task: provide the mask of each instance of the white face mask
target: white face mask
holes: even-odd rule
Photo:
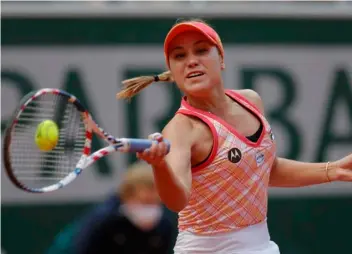
[[[160,205],[155,205],[135,204],[124,204],[126,205],[121,205],[120,209],[125,216],[136,226],[143,230],[149,230],[153,228],[159,221],[162,215],[162,209]]]

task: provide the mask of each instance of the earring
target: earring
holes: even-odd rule
[[[221,69],[225,69],[225,63],[223,61],[221,64]]]

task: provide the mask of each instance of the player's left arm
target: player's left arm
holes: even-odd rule
[[[319,184],[336,181],[347,181],[352,182],[352,153],[342,159],[328,163],[329,162],[319,163],[313,163],[296,161],[278,157],[274,162],[270,176],[270,186],[279,187],[299,187]]]
[[[299,187],[320,184],[335,181],[352,181],[352,154],[351,154],[337,161],[329,162],[317,163],[303,162],[277,157],[273,164],[270,176],[270,186],[277,187]],[[247,89],[239,91],[243,96],[257,107],[260,112],[264,115],[264,108],[263,103],[257,92]]]

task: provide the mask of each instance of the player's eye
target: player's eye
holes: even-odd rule
[[[208,52],[209,51],[208,48],[203,47],[205,48],[200,48],[196,50],[197,54],[204,54]]]
[[[185,57],[185,53],[178,53],[174,55],[174,58],[177,59],[181,59]]]

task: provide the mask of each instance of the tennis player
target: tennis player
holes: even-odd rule
[[[136,156],[152,165],[159,195],[166,206],[179,214],[179,232],[174,249],[176,254],[189,253],[193,254],[200,253],[275,254],[279,253],[279,248],[270,238],[267,225],[268,186],[297,187],[339,181],[352,181],[352,154],[338,161],[323,163],[305,163],[277,157],[275,140],[270,126],[264,115],[263,105],[260,96],[252,90],[225,90],[221,75],[225,67],[224,59],[225,55],[222,43],[216,31],[204,22],[195,20],[181,22],[173,26],[165,38],[164,53],[169,70],[157,76],[144,76],[124,81],[125,86],[121,92],[117,94],[117,98],[130,98],[153,82],[162,81],[174,82],[185,95],[178,111],[160,134],[156,133],[149,138],[158,140],[153,146]],[[162,138],[168,139],[172,143],[170,152],[166,155],[166,146]]]

